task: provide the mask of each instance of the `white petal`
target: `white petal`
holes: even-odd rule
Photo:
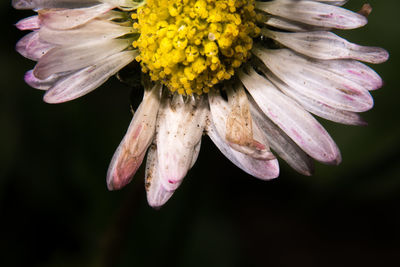
[[[162,86],[159,83],[150,90],[146,91],[142,102],[136,112],[123,139],[117,149],[111,161],[107,175],[107,185],[109,190],[114,190],[119,189],[129,183],[141,164],[145,155],[147,149],[150,145],[154,137],[157,113],[160,103],[160,95]]]
[[[280,32],[263,29],[262,33],[266,36],[273,39],[287,47],[307,56],[319,59],[327,60],[334,59],[353,59],[376,64],[384,62],[388,59],[388,52],[382,48],[361,46],[351,43],[330,32],[324,31],[303,32],[291,33]]]
[[[70,9],[49,9],[39,10],[39,17],[41,25],[51,28],[56,29],[70,29],[81,25],[86,23],[107,12],[114,8],[114,6],[107,4],[100,4],[95,6],[86,8]]]
[[[16,25],[16,27],[20,30],[35,30],[40,28],[40,24],[39,21],[38,16],[32,16],[27,18],[26,18],[19,21]]]
[[[330,106],[338,109],[356,112],[362,112],[370,109],[373,105],[373,99],[367,90],[358,84],[348,79],[337,74],[329,69],[324,69],[324,61],[313,60],[299,55],[287,49],[268,50],[258,47],[253,49],[253,53],[264,62],[265,65],[278,77],[288,85],[302,93]]]
[[[289,31],[296,32],[302,32],[307,31],[305,32],[311,31],[327,29],[328,28],[319,27],[302,23],[300,22],[293,21],[279,17],[274,16],[270,16],[264,23],[269,26]]]
[[[193,167],[197,160],[200,152],[201,144],[201,138],[197,145],[195,145],[193,154],[192,161],[190,165],[190,170]]]
[[[341,1],[335,0],[312,0],[310,1],[320,2],[333,5],[341,6],[348,2],[348,0],[339,0]]]
[[[93,4],[99,3],[99,1],[97,0],[12,0],[12,4],[14,8],[19,9],[31,9],[52,8],[74,8],[87,6]]]
[[[113,39],[111,40],[99,41],[70,46],[53,48],[42,57],[40,59],[34,70],[34,75],[40,79],[45,79],[55,73],[80,69],[89,66],[93,65],[102,60],[123,50],[131,44],[129,40],[119,39]]]
[[[51,75],[51,76],[44,80],[41,80],[37,78],[33,75],[33,70],[29,70],[31,71],[26,72],[24,78],[25,82],[32,87],[38,89],[43,90],[47,90],[53,86],[63,75],[55,74]]]
[[[128,10],[133,10],[145,4],[147,2],[143,0],[137,0],[139,1],[133,0],[98,0],[102,2],[111,4],[115,6],[118,6],[120,9],[130,11]]]
[[[285,18],[290,20],[312,25],[326,28],[349,29],[357,28],[363,26],[367,23],[367,19],[361,15],[339,7],[318,2],[298,0],[275,0],[268,2],[256,2],[256,8],[273,15]]]
[[[209,116],[209,122],[207,125],[207,133],[210,138],[221,152],[233,163],[247,173],[259,179],[265,180],[269,180],[278,177],[279,173],[279,165],[277,159],[271,160],[259,160],[242,153],[235,150],[226,142],[224,138],[220,136],[213,121],[212,116]]]
[[[194,151],[200,140],[205,126],[205,122],[208,111],[207,103],[204,96],[196,97],[190,97],[189,95],[185,101],[181,95],[175,94],[172,100],[165,98],[158,117],[157,140],[157,151],[161,178],[161,182],[164,188],[170,191],[175,190],[181,183],[192,163],[194,155]]]
[[[118,20],[125,21],[128,19],[128,14],[125,12],[118,11],[114,10],[110,10],[110,11],[97,17],[96,19],[98,19],[112,21]]]
[[[161,182],[161,178],[159,173],[158,160],[157,153],[155,144],[149,148],[147,158],[146,164],[145,179],[145,185],[147,196],[147,200],[149,205],[154,208],[158,208],[164,205],[171,197],[176,190],[169,191],[164,188]]]
[[[27,58],[36,61],[38,60],[47,53],[50,49],[54,48],[54,45],[40,41],[39,34],[40,33],[36,31],[28,34],[21,38],[16,45],[16,49],[18,53]]]
[[[109,21],[96,19],[77,27],[67,30],[55,30],[51,28],[45,26],[41,27],[39,34],[41,40],[49,43],[61,45],[63,46],[80,44],[86,42],[93,40],[107,40],[116,38],[133,32],[133,27],[124,27]]]
[[[313,162],[309,156],[298,146],[275,124],[262,112],[251,96],[249,96],[250,106],[252,116],[254,121],[262,131],[262,134],[264,134],[268,140],[272,149],[295,170],[302,174],[307,175],[311,175],[314,169]]]
[[[380,88],[383,86],[383,82],[379,75],[372,69],[364,64],[355,60],[330,60],[324,61],[320,60],[322,61],[318,61],[318,68],[332,72],[336,74],[340,77],[348,79],[354,82],[368,90],[375,90]]]
[[[48,103],[60,103],[72,100],[84,95],[92,91],[97,88],[118,72],[121,69],[134,60],[137,55],[137,51],[124,51],[111,56],[105,59],[99,61],[95,64],[74,73],[56,82],[47,92],[44,97],[44,101]]]
[[[278,91],[274,85],[251,69],[249,69],[250,74],[248,75],[241,71],[239,76],[244,85],[264,113],[288,135],[298,145],[309,155],[319,161],[326,163],[331,163],[336,164],[340,162],[340,153],[335,143],[323,127],[313,117],[294,101],[290,98]]]

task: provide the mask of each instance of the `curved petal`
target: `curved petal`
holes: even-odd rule
[[[149,205],[154,208],[158,208],[164,205],[171,197],[176,190],[169,191],[164,188],[161,182],[161,177],[159,171],[159,166],[156,146],[152,145],[149,149],[148,152],[146,164],[145,179],[145,185],[147,196],[147,200]]]
[[[37,61],[53,48],[54,48],[54,45],[47,43],[41,41],[39,37],[39,33],[40,32],[36,31],[28,34],[21,38],[16,45],[16,49],[18,53],[27,58],[32,60]]]
[[[157,84],[150,90],[146,91],[142,102],[136,112],[129,126],[128,130],[112,158],[107,174],[107,185],[109,190],[116,190],[121,188],[130,182],[143,160],[147,149],[150,145],[153,139],[155,131],[156,119],[160,102],[161,85]]]
[[[195,148],[198,144],[201,138],[205,125],[206,117],[208,113],[207,101],[205,96],[194,97],[189,95],[185,100],[182,95],[175,94],[172,99],[165,97],[159,113],[157,125],[157,149],[160,172],[161,182],[164,188],[169,191],[174,190],[180,185],[187,172],[192,164],[193,158],[195,155]]]
[[[60,78],[69,74],[70,73],[65,73],[65,75],[54,74],[44,80],[41,80],[37,78],[33,75],[33,70],[30,70],[26,72],[24,78],[25,82],[32,87],[41,90],[47,90],[53,86]]]
[[[29,17],[28,17],[17,22],[15,26],[20,30],[35,30],[40,28],[40,24],[39,19],[37,15]]]

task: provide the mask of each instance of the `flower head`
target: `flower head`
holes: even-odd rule
[[[358,114],[373,107],[373,100],[369,92],[382,87],[382,80],[371,68],[359,62],[381,63],[387,60],[388,54],[384,49],[353,44],[332,33],[332,29],[354,29],[365,25],[371,8],[364,8],[360,14],[341,8],[348,1],[318,0],[277,0],[260,2],[252,0],[149,0],[141,2],[130,0],[13,0],[14,8],[35,10],[38,14],[16,23],[19,29],[32,31],[19,41],[16,48],[22,55],[37,62],[36,66],[25,74],[25,81],[34,88],[45,90],[44,100],[49,103],[59,103],[75,99],[95,89],[128,64],[139,64],[143,74],[144,98],[134,115],[128,130],[113,157],[107,175],[107,185],[110,190],[119,189],[128,184],[146,156],[146,189],[149,204],[154,207],[162,206],[173,194],[197,159],[203,134],[207,134],[222,153],[241,169],[255,177],[266,180],[279,176],[278,155],[297,171],[305,175],[312,175],[313,159],[328,164],[338,164],[341,160],[339,149],[328,133],[311,114],[343,124],[356,125],[365,124]]]

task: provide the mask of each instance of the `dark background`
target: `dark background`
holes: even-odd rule
[[[14,45],[23,34],[13,27],[14,22],[33,13],[13,10],[8,1],[1,1],[0,86],[0,266],[192,266],[228,267],[244,266],[400,266],[400,205],[399,114],[399,25],[400,1],[396,0],[370,1],[374,8],[367,27],[339,34],[357,43],[385,47],[392,55],[387,63],[373,67],[384,78],[386,86],[372,93],[375,99],[375,108],[363,115],[370,125],[366,127],[345,126],[322,121],[342,150],[343,163],[337,167],[317,164],[315,176],[303,178],[281,161],[281,176],[274,181],[264,182],[248,176],[225,159],[208,138],[204,138],[199,159],[171,200],[158,212],[147,206],[143,185],[143,167],[137,174],[133,182],[121,191],[111,192],[106,190],[105,177],[110,158],[125,132],[130,120],[130,89],[113,78],[96,91],[82,98],[65,104],[51,105],[42,102],[42,92],[28,87],[23,80],[23,73],[34,66],[33,62],[23,58],[14,51]],[[353,0],[344,7],[358,10],[365,1]]]

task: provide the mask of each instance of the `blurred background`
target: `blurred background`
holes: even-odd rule
[[[131,118],[130,103],[131,90],[113,78],[96,91],[82,98],[65,104],[51,105],[42,102],[42,92],[31,88],[24,83],[23,74],[35,64],[14,52],[14,44],[24,35],[12,25],[32,12],[12,10],[9,1],[0,1],[0,12],[2,40],[0,44],[0,233],[0,266],[160,266],[211,266],[400,266],[400,150],[399,101],[400,40],[399,21],[400,2],[396,0],[370,1],[374,9],[365,28],[339,33],[355,43],[384,47],[390,52],[391,58],[387,63],[373,67],[387,83],[382,89],[372,92],[375,100],[375,108],[363,115],[370,125],[366,127],[344,126],[321,120],[341,148],[344,163],[336,167],[316,164],[315,176],[305,177],[296,173],[281,161],[281,177],[268,183],[251,177],[230,163],[214,146],[208,138],[204,138],[199,159],[171,200],[160,210],[154,210],[147,205],[143,183],[144,169],[140,169],[133,182],[121,191],[111,192],[106,190],[105,177],[110,159],[124,134]],[[357,11],[365,1],[351,0],[345,7]]]

